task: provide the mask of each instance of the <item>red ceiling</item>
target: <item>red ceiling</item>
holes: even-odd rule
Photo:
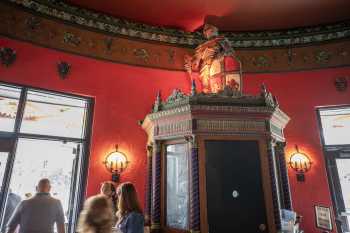
[[[192,31],[201,26],[204,22],[208,22],[217,25],[221,30],[226,31],[268,30],[275,29],[283,29],[304,26],[309,26],[335,22],[347,19],[350,19],[350,0],[102,0],[67,0],[76,5],[101,12],[107,13],[114,16],[153,25],[172,27]]]

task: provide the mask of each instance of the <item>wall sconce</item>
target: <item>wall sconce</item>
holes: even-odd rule
[[[127,159],[126,155],[119,151],[118,150],[118,145],[115,146],[115,151],[107,155],[107,156],[104,162],[102,163],[104,163],[107,170],[112,173],[112,181],[115,182],[119,182],[120,178],[120,174],[127,168],[129,162]]]
[[[290,159],[289,164],[292,169],[296,171],[297,181],[302,182],[306,181],[305,180],[305,173],[310,170],[312,162],[306,154],[299,152],[298,146],[296,144],[295,147],[296,151],[295,153],[291,155]]]
[[[68,63],[64,61],[62,61],[57,64],[57,70],[59,75],[62,80],[66,79],[68,75],[69,74],[71,69],[71,65]]]
[[[14,63],[16,59],[16,51],[10,48],[6,47],[1,47],[0,50],[0,61],[4,66],[8,67]]]

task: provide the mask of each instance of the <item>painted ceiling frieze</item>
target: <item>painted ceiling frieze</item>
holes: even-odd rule
[[[79,55],[113,62],[133,65],[154,68],[185,71],[184,66],[184,59],[186,55],[193,55],[194,49],[187,47],[166,43],[155,43],[148,40],[137,40],[126,37],[109,34],[96,30],[88,30],[75,24],[69,24],[46,16],[23,10],[15,5],[2,2],[0,2],[0,37],[5,39],[10,38],[29,42],[41,46]],[[243,72],[247,73],[295,71],[334,67],[350,66],[350,39],[344,40],[331,41],[327,43],[312,44],[301,46],[297,46],[291,45],[287,47],[265,48],[235,48],[238,59],[242,62]],[[15,68],[15,64],[8,67],[10,69]],[[12,48],[15,52],[18,48]],[[4,46],[0,43],[0,48]],[[22,56],[18,53],[18,57]],[[21,2],[24,0],[17,0]]]
[[[120,36],[125,36],[134,38],[166,43],[173,44],[178,46],[193,47],[205,41],[200,32],[195,32],[191,33],[180,30],[168,28],[147,25],[113,17],[108,15],[99,13],[89,10],[70,5],[60,0],[4,0],[23,7],[44,15],[63,20],[78,25],[113,35]],[[248,32],[228,32],[222,33],[230,42],[232,47],[237,48],[253,48],[276,47],[296,46],[342,39],[346,38],[350,38],[350,21],[337,23],[337,24],[313,27],[309,27],[280,31]]]

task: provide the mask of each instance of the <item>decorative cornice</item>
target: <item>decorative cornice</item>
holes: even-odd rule
[[[27,11],[15,4],[12,4],[7,1],[0,1],[0,35],[7,37],[30,42],[42,46],[80,55],[113,62],[160,69],[175,70],[184,71],[184,59],[185,55],[192,54],[193,50],[189,48],[176,46],[179,44],[154,43],[150,40],[136,40],[130,37],[117,36],[96,30],[89,30],[85,27],[81,27],[76,24],[65,23],[52,17],[46,17],[42,14],[34,13],[37,11]],[[345,40],[299,47],[279,48],[256,48],[246,49],[240,48],[236,49],[237,56],[242,63],[243,73],[255,73],[278,72],[307,70],[324,68],[350,66],[350,38]],[[18,3],[31,0],[18,0]],[[36,3],[30,7],[37,8]],[[12,49],[17,50],[14,46]]]
[[[147,25],[113,17],[108,15],[96,12],[71,5],[59,0],[4,0],[41,14],[82,26],[95,30],[98,30],[111,35],[129,37],[173,44],[180,46],[188,46],[193,47],[203,42],[205,40],[199,32],[186,32],[181,30]],[[329,25],[291,29],[289,30],[254,32],[228,32],[222,33],[230,42],[233,48],[254,48],[277,47],[286,47],[337,40],[346,38],[350,38],[350,21],[347,21]]]
[[[182,109],[187,106],[191,106],[191,109],[196,106],[202,105],[212,107],[212,106],[219,107],[223,106],[236,107],[259,107],[257,108],[265,107],[274,111],[278,108],[278,104],[277,100],[271,93],[267,91],[265,85],[262,85],[262,89],[260,95],[247,95],[240,92],[228,92],[229,88],[225,88],[223,91],[216,93],[196,93],[196,91],[188,95],[184,93],[178,89],[174,89],[171,95],[164,101],[160,101],[160,92],[157,96],[152,110],[153,113],[161,112],[165,112],[161,110],[170,110],[174,109],[178,110]]]

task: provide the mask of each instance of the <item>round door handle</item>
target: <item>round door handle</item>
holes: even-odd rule
[[[240,193],[236,190],[235,189],[232,193],[233,198],[238,198],[239,194]]]
[[[266,230],[266,225],[264,224],[260,224],[259,226],[259,230],[263,232],[264,231]]]

